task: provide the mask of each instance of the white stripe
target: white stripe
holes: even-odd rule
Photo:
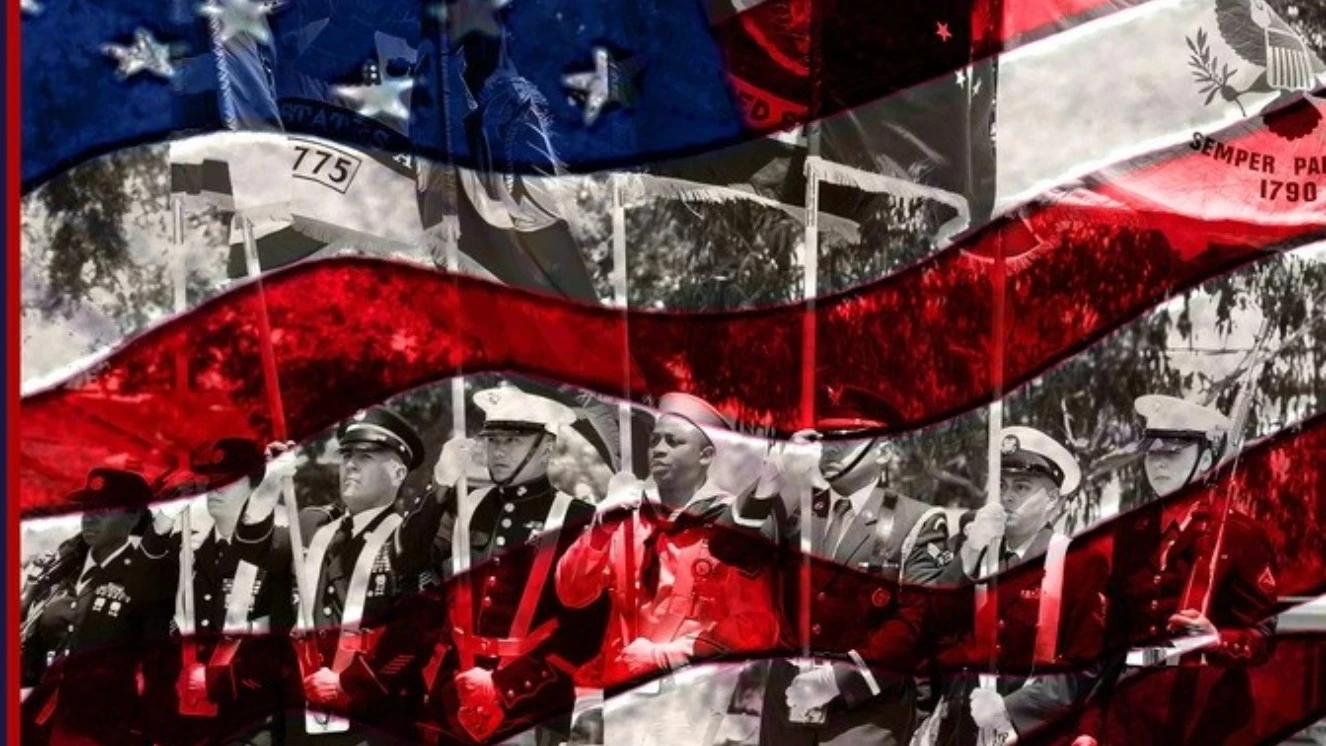
[[[1209,107],[1193,77],[1187,40],[1203,30],[1211,57],[1236,72],[1229,85],[1244,91],[1264,70],[1241,59],[1223,39],[1215,16],[1213,0],[1157,0],[1139,7],[1121,11],[1002,55],[998,85],[997,206],[1006,211],[1054,187],[1132,158],[1185,142],[1196,131],[1210,134],[1246,119],[1238,105],[1218,95]],[[1249,118],[1280,95],[1280,91],[1242,94],[1239,101]]]
[[[872,696],[880,694],[881,689],[873,673],[867,665],[861,655],[855,650],[849,650],[848,653],[857,667],[859,672],[866,682]]]
[[[230,593],[227,598],[226,613],[223,629],[226,634],[235,634],[250,631],[248,617],[252,602],[252,595],[258,569],[255,565],[246,561],[240,561],[237,566]]]

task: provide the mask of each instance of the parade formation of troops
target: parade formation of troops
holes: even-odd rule
[[[1116,519],[1112,551],[1075,551],[1055,522],[1083,479],[1081,466],[1061,443],[1034,427],[1010,426],[1001,431],[1000,499],[962,517],[889,489],[881,481],[885,439],[865,435],[887,425],[864,391],[821,409],[816,428],[768,450],[756,485],[733,495],[711,478],[716,457],[737,437],[720,411],[692,395],[665,395],[648,444],[649,478],[619,472],[597,505],[560,489],[548,477],[557,439],[579,416],[563,403],[507,385],[475,393],[488,480],[467,490],[475,441],[454,437],[431,466],[415,427],[386,407],[369,408],[338,427],[339,493],[329,506],[281,513],[294,471],[292,444],[225,439],[200,450],[191,467],[217,485],[205,497],[212,523],[206,532],[187,531],[177,502],[148,511],[161,497],[139,473],[95,468],[73,500],[84,509],[81,532],[30,570],[22,601],[23,740],[28,744],[530,744],[718,744],[736,676],[715,672],[702,687],[693,675],[705,661],[744,661],[761,681],[760,744],[1033,744],[1042,728],[1091,703],[1106,708],[1121,682],[1170,655],[1179,666],[1220,668],[1222,697],[1197,700],[1194,687],[1176,687],[1172,701],[1136,706],[1107,729],[1078,733],[1076,743],[1214,745],[1251,714],[1247,670],[1269,656],[1278,571],[1264,530],[1241,513],[1198,499],[1180,522],[1165,524],[1159,511],[1136,511]],[[1227,454],[1233,424],[1218,412],[1169,396],[1140,397],[1146,482],[1159,498],[1194,485]],[[432,467],[431,486],[416,496],[401,489],[411,471]],[[1208,603],[1193,602],[1190,578],[1209,576]],[[1210,555],[1215,532],[1224,536],[1219,559]],[[1201,639],[1176,653],[1168,642]],[[976,673],[999,671],[993,685]]]

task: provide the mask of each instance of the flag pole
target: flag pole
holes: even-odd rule
[[[243,215],[237,215],[243,240],[246,274],[254,284],[260,340],[260,350],[265,389],[271,414],[273,438],[279,442],[287,441],[288,433],[271,335],[270,319],[262,288],[262,273],[252,221]],[[296,496],[292,479],[282,481],[282,496],[286,510],[296,585],[299,598],[297,610],[299,626],[304,631],[311,632],[315,625],[312,606],[315,595],[314,578],[309,577]],[[305,731],[311,735],[333,732],[343,732],[349,729],[349,721],[327,713],[305,708]],[[302,673],[306,677],[319,662],[314,642],[296,640]]]
[[[805,218],[801,254],[803,294],[802,347],[800,419],[804,428],[813,428],[815,421],[817,334],[815,319],[816,298],[818,290],[818,224],[819,178],[814,163],[819,159],[820,135],[818,124],[814,121],[806,123],[807,150],[806,171]],[[813,487],[802,490],[798,496],[800,513],[800,548],[802,563],[799,587],[799,629],[803,656],[808,660],[811,656],[812,619],[811,602],[812,597],[813,515]]]
[[[987,484],[985,506],[1000,505],[1000,477],[1002,464],[1003,390],[1006,307],[1005,299],[1006,273],[1002,236],[995,235],[994,260],[992,267],[992,330],[990,352],[991,382],[991,403],[988,416],[987,449]],[[979,650],[989,651],[989,671],[978,676],[981,689],[995,690],[997,686],[998,648],[997,576],[1003,541],[1002,531],[985,551],[980,576],[987,579],[975,586],[976,622],[975,632]],[[989,746],[998,742],[994,732],[983,730],[978,735],[978,746]]]
[[[179,711],[182,715],[206,717],[215,717],[218,708],[206,696],[198,697],[191,696],[187,685],[189,676],[198,663],[198,652],[196,638],[196,602],[193,583],[194,565],[193,533],[191,504],[180,514],[181,551],[179,584],[177,589],[180,601],[181,672],[177,687]],[[173,313],[177,318],[187,310],[187,268],[184,232],[184,211],[181,199],[172,194],[170,198],[172,223],[172,243],[171,270],[173,297]],[[189,388],[188,360],[184,345],[180,344],[176,349],[175,365],[176,391],[183,395]]]
[[[459,201],[465,199],[464,187],[459,172],[460,167],[454,142],[454,129],[450,115],[451,92],[449,86],[448,64],[450,47],[449,35],[451,22],[448,17],[439,24],[439,87],[441,91],[441,116],[445,149],[449,159],[455,184],[454,194],[457,202],[456,229],[454,233],[445,234],[445,267],[459,287],[460,282],[459,221]],[[451,383],[452,438],[465,438],[467,431],[465,385],[462,370],[458,361]],[[456,486],[458,531],[468,536],[469,518],[465,505],[468,492],[468,462],[462,470]],[[468,567],[469,558],[462,559],[464,566]]]
[[[629,316],[628,274],[626,246],[624,189],[621,175],[614,173],[609,176],[611,192],[611,210],[613,253],[613,286],[615,303],[622,310],[623,349],[623,399],[618,408],[620,460],[623,469],[633,469],[633,449],[631,425],[631,388],[630,374],[631,370],[630,341],[628,322]]]
[[[966,154],[968,198],[976,201],[971,210],[972,226],[987,222],[993,217],[996,179],[978,179],[973,172],[976,162],[973,156],[973,119],[976,105],[978,62],[988,56],[993,86],[998,84],[998,56],[989,52],[997,51],[1003,33],[1004,7],[1002,0],[984,0],[989,3],[988,13],[973,14],[971,21],[970,59],[972,68],[965,80],[967,97]],[[999,505],[1002,445],[1005,350],[1006,298],[1006,268],[1002,235],[995,233],[992,272],[992,314],[990,354],[991,378],[991,403],[988,416],[986,505]],[[1002,531],[986,551],[979,575],[990,580],[975,586],[975,633],[978,649],[988,651],[988,672],[978,676],[979,687],[993,691],[997,688],[998,652],[997,574],[1003,540]],[[997,742],[997,734],[984,730],[977,733],[978,746],[988,746]],[[989,133],[990,168],[997,169],[996,148],[993,132]],[[976,194],[978,187],[991,190],[992,194]],[[997,99],[992,89],[990,117]],[[975,21],[984,17],[984,28],[977,28]]]
[[[820,73],[822,52],[822,10],[816,5],[809,19],[810,44],[808,51],[808,104],[804,130],[807,141],[807,155],[804,167],[806,180],[804,233],[801,248],[803,297],[801,385],[800,418],[803,428],[815,428],[817,337],[815,314],[818,289],[819,199],[819,171],[817,167],[820,154]],[[810,663],[812,644],[812,611],[813,491],[813,486],[808,486],[799,494],[801,567],[799,589],[799,630],[804,663]]]
[[[628,323],[629,313],[628,277],[625,224],[625,205],[622,177],[614,172],[609,177],[613,250],[613,275],[614,301],[621,310],[623,357],[623,398],[618,407],[620,469],[634,474],[630,377],[631,368],[630,339]],[[627,516],[623,522],[624,558],[627,582],[623,592],[627,635],[633,640],[637,630],[638,602],[634,580],[636,570],[634,516]]]

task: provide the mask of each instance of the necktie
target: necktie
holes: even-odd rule
[[[347,546],[351,539],[351,521],[349,515],[341,519],[340,525],[327,546],[325,557],[327,572],[326,576],[328,584],[340,588],[344,587],[349,583],[340,581],[347,577],[348,573],[344,563],[347,558]],[[338,603],[344,600],[337,598]]]
[[[835,550],[842,531],[846,523],[846,516],[851,508],[850,498],[840,497],[835,499],[831,516],[824,533],[822,550],[824,554],[831,555]]]
[[[1004,547],[1001,553],[1001,557],[999,565],[1000,570],[1006,569],[1010,565],[1017,562],[1019,558],[1018,554]]]

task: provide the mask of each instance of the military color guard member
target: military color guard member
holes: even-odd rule
[[[926,599],[918,593],[903,594],[901,582],[922,583],[934,581],[950,559],[946,512],[886,489],[882,483],[885,440],[860,436],[863,431],[885,427],[891,407],[869,391],[849,388],[821,409],[815,432],[795,434],[792,444],[770,460],[776,475],[767,471],[743,516],[748,519],[772,510],[780,523],[787,562],[783,568],[784,608],[783,630],[788,646],[799,646],[799,589],[806,580],[811,582],[809,643],[812,652],[871,647],[874,658],[890,662],[873,671],[855,649],[848,660],[816,663],[778,660],[772,662],[761,724],[760,744],[860,744],[864,746],[907,743],[914,718],[914,686],[907,672],[915,667],[929,642],[925,633]],[[809,579],[801,574],[802,526],[801,495],[811,490],[810,552],[819,558]],[[847,567],[867,574],[834,570]]]
[[[257,443],[243,438],[224,438],[195,452],[190,469],[217,486],[206,494],[206,509],[213,522],[211,528],[190,538],[194,544],[192,573],[194,615],[183,628],[193,630],[193,638],[181,641],[175,704],[180,716],[170,741],[182,744],[270,743],[281,740],[285,710],[298,705],[297,691],[288,691],[296,668],[287,638],[294,621],[291,601],[293,590],[292,558],[287,529],[267,524],[270,534],[246,539],[236,532],[249,497],[258,488],[280,493],[275,477],[264,482],[265,456]],[[176,561],[180,556],[182,534],[166,534],[153,530],[145,535],[141,546],[148,556]],[[180,574],[178,582],[190,582]]]
[[[140,548],[140,535],[150,517],[145,507],[152,499],[152,490],[140,474],[119,469],[97,468],[89,472],[85,486],[68,497],[69,503],[84,509],[80,534],[65,542],[26,595],[21,634],[22,686],[29,690],[22,702],[23,743],[68,746],[146,746],[162,734],[164,713],[154,713],[140,693],[139,674],[160,671],[162,658],[170,652],[168,627],[173,602],[169,563],[149,559]]]
[[[607,597],[612,611],[602,644],[605,687],[643,682],[693,661],[728,652],[769,650],[779,635],[771,534],[742,524],[737,518],[735,499],[711,482],[708,474],[729,423],[708,403],[684,393],[662,396],[650,443],[650,481],[642,484],[629,472],[616,475],[591,531],[581,534],[557,566],[557,591],[565,605],[585,609]],[[736,679],[687,702],[685,687],[673,686],[666,680],[609,699],[605,709],[605,739],[610,743],[708,743],[721,723]]]
[[[475,393],[474,401],[485,414],[481,434],[491,486],[477,489],[459,501],[454,493],[475,444],[459,438],[447,443],[434,473],[442,502],[463,511],[453,525],[443,611],[451,643],[440,663],[430,695],[430,718],[439,729],[432,734],[444,742],[479,743],[525,731],[516,743],[549,746],[568,740],[575,697],[574,671],[597,654],[607,610],[606,602],[571,608],[559,602],[552,577],[560,559],[595,513],[591,505],[553,487],[546,472],[561,428],[574,424],[575,412],[559,402],[505,385]]]
[[[1163,663],[1181,666],[1170,702],[1112,703],[1110,724],[1123,732],[1105,731],[1103,744],[1143,743],[1218,746],[1252,717],[1254,707],[1246,668],[1264,662],[1271,653],[1278,568],[1265,530],[1239,507],[1231,506],[1226,514],[1219,495],[1207,492],[1169,522],[1159,510],[1142,508],[1125,517],[1115,537],[1109,637],[1114,647],[1190,633],[1212,643],[1198,652],[1178,657],[1163,646],[1133,649],[1126,661],[1128,669]],[[1136,410],[1146,423],[1141,446],[1147,483],[1159,498],[1202,483],[1203,476],[1226,454],[1234,423],[1216,410],[1169,396],[1150,395],[1137,398]],[[1194,579],[1210,578],[1206,593],[1191,594],[1187,590]],[[1205,709],[1197,709],[1198,700],[1210,702]]]

